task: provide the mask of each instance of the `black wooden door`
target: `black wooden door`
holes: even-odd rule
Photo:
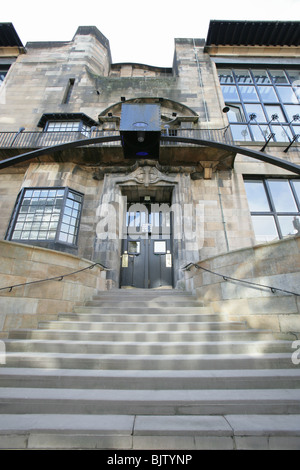
[[[160,207],[156,204],[147,206],[138,204],[129,206],[126,216],[127,238],[123,240],[123,245],[121,261],[121,287],[151,288],[166,287],[172,287],[173,283],[172,236],[172,226],[170,213],[166,209],[166,205],[163,205],[163,211],[160,211]]]

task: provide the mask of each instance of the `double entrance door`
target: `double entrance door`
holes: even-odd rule
[[[149,288],[172,287],[173,283],[172,236],[172,218],[169,204],[156,204],[144,201],[143,203],[128,204],[126,215],[126,235],[123,240],[121,263],[121,287]]]

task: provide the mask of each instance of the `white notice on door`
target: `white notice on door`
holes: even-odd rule
[[[157,254],[165,254],[166,252],[166,242],[164,241],[155,241],[154,244],[154,253]]]

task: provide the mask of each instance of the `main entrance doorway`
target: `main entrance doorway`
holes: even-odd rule
[[[128,202],[127,206],[125,223],[126,229],[126,236],[123,240],[121,263],[121,287],[150,288],[172,288],[173,284],[172,233],[172,214],[170,211],[170,202],[161,203],[156,202],[154,198],[145,196],[138,202]]]

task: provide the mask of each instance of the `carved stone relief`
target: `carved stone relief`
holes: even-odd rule
[[[130,174],[117,181],[117,184],[124,184],[128,182],[134,182],[138,184],[141,184],[147,187],[154,184],[160,183],[176,184],[175,177],[171,177],[167,176],[155,167],[147,166],[141,166]]]

